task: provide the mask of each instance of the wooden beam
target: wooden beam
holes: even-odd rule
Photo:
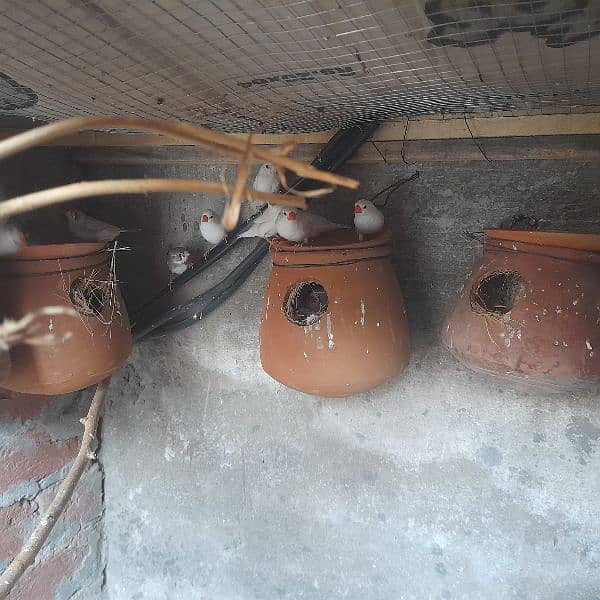
[[[582,107],[586,111],[553,112],[548,109],[533,111],[529,114],[518,112],[460,116],[435,115],[408,119],[403,119],[385,123],[374,134],[371,139],[376,142],[451,139],[467,139],[471,137],[470,129],[475,138],[487,138],[580,135],[600,135],[600,107]],[[65,138],[52,145],[79,147],[114,147],[187,146],[192,144],[168,136],[134,133],[115,133],[90,131]],[[254,140],[262,144],[280,144],[287,141],[294,141],[299,144],[325,144],[333,134],[333,130],[323,132],[288,135],[256,135]],[[13,129],[0,130],[0,140],[21,131]]]
[[[575,136],[554,136],[502,138],[487,138],[478,140],[479,146],[471,139],[389,141],[365,143],[348,162],[352,164],[375,163],[480,161],[488,158],[493,161],[520,160],[575,160],[600,161],[600,136],[579,135]],[[84,165],[159,165],[186,164],[228,166],[238,165],[235,157],[214,154],[197,147],[168,147],[156,146],[142,147],[135,146],[118,148],[95,148],[91,147],[74,149],[72,158]],[[322,146],[316,144],[299,144],[291,155],[295,158],[310,162]]]
[[[524,137],[479,139],[477,145],[473,139],[419,140],[404,142],[384,142],[376,143],[379,157],[366,145],[360,148],[352,160],[356,162],[385,162],[390,163],[482,161],[547,160],[565,160],[600,161],[600,136],[545,136],[532,138]]]
[[[582,114],[556,114],[476,116],[471,115],[444,119],[427,117],[389,122],[382,125],[371,137],[371,141],[425,140],[477,138],[525,137],[536,136],[600,134],[600,108],[598,112]],[[303,134],[297,138],[298,143],[324,143],[332,136],[333,132],[311,134]],[[296,136],[272,135],[262,135],[254,138],[261,143],[277,144],[296,139]]]

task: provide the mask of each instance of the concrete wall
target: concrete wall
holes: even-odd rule
[[[270,268],[267,259],[231,301],[189,331],[137,346],[129,365],[113,379],[104,423],[101,459],[106,475],[107,590],[111,600],[266,599],[361,600],[479,598],[590,600],[600,597],[600,409],[597,392],[556,395],[515,388],[511,383],[474,373],[457,363],[438,343],[439,328],[481,247],[461,232],[495,225],[515,212],[526,212],[547,220],[546,226],[599,232],[600,182],[596,164],[547,162],[362,166],[345,170],[363,181],[364,193],[376,190],[418,167],[422,176],[393,197],[386,214],[395,236],[395,262],[412,326],[414,354],[405,376],[372,392],[344,400],[323,400],[289,390],[268,378],[259,365],[258,332],[262,294]],[[125,225],[145,224],[148,230],[125,239],[134,246],[119,277],[127,282],[129,298],[139,300],[166,281],[166,268],[155,274],[170,241],[204,249],[195,227],[203,206],[219,204],[216,200],[162,196],[159,202],[131,200],[112,213]],[[90,176],[216,176],[217,170],[174,167],[140,169],[121,167],[96,168]],[[107,204],[96,204],[96,214],[111,214]],[[354,194],[339,198],[349,212]]]
[[[56,493],[58,484],[65,475],[77,451],[82,431],[79,419],[86,414],[90,399],[88,393],[52,398],[11,393],[0,389],[0,573],[5,568],[26,539]],[[99,595],[103,579],[102,536],[101,522],[102,510],[102,472],[97,464],[86,472],[72,499],[34,565],[27,571],[11,595],[11,600],[92,599]],[[79,173],[65,152],[54,149],[33,151],[0,164],[0,200],[19,194],[68,182],[78,177]],[[19,219],[30,239],[38,242],[53,241],[56,234],[60,237],[64,224],[58,210],[42,210]],[[9,293],[3,287],[0,293]]]

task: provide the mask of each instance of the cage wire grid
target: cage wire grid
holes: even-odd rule
[[[35,0],[27,2],[3,1],[0,18],[2,61],[0,77],[0,112],[50,121],[76,115],[121,115],[189,121],[227,132],[246,132],[264,124],[266,132],[304,132],[328,130],[367,120],[382,120],[435,113],[471,113],[537,108],[547,105],[568,107],[600,104],[600,0],[517,0],[501,2],[474,0],[299,0],[276,2],[269,0],[162,0],[131,2],[124,0]]]

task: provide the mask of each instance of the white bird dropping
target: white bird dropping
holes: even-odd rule
[[[365,235],[372,235],[381,231],[384,226],[384,217],[380,210],[369,200],[360,200],[354,204],[354,224],[360,241],[363,241]]]
[[[224,239],[225,235],[225,231],[220,218],[211,210],[207,209],[202,214],[200,226],[200,232],[203,238],[210,244],[215,245]]]

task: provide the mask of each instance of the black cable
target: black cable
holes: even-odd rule
[[[405,147],[407,134],[409,123],[409,118],[407,115],[406,120],[405,127],[400,154],[402,159],[404,163],[405,164],[410,166],[416,164],[416,161],[410,162],[407,161],[405,157]]]
[[[415,171],[412,175],[407,178],[401,179],[395,181],[391,184],[381,190],[369,198],[369,202],[370,201],[374,203],[374,200],[384,193],[387,192],[386,198],[383,204],[379,205],[375,205],[379,208],[385,208],[391,196],[397,189],[403,185],[416,179],[420,176],[420,171]]]
[[[475,144],[484,158],[488,163],[492,163],[493,161],[489,158],[479,142],[475,137],[472,131],[468,122],[466,114],[465,113],[464,118],[465,124],[472,139],[472,140]]]
[[[319,169],[330,172],[337,171],[375,131],[379,127],[380,123],[376,122],[369,122],[339,130],[329,141],[316,157],[311,164]]]

